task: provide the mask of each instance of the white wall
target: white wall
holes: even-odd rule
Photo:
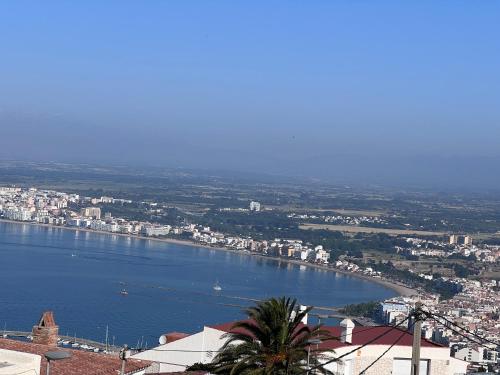
[[[225,332],[208,327],[204,327],[203,331],[186,337],[134,355],[131,358],[141,359],[159,362],[160,366],[160,372],[167,372],[184,371],[186,367],[199,362],[208,364],[217,353],[211,353],[211,351],[218,352],[227,339],[221,339]]]
[[[466,373],[467,362],[458,360],[450,356],[450,351],[448,347],[421,347],[421,360],[430,360],[430,368],[429,375],[453,375],[457,373]],[[387,345],[369,345],[343,358],[343,360],[352,360],[352,370],[350,373],[346,370],[342,375],[356,375],[363,370],[390,347]],[[372,375],[390,374],[392,371],[394,358],[411,358],[412,352],[411,346],[398,346],[396,345],[387,352],[382,359],[367,371],[366,375]],[[355,346],[337,348],[334,353],[328,353],[322,362],[326,362],[327,360],[344,354],[354,349]],[[331,363],[324,367],[334,372],[340,370],[336,363]]]
[[[24,373],[28,375],[36,375],[40,374],[41,357],[38,355],[15,351],[10,350],[0,349],[0,363],[6,363],[5,366],[0,367],[0,375],[16,374],[20,373]]]

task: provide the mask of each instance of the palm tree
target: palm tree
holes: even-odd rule
[[[209,365],[195,365],[189,370],[200,369],[208,370],[212,373],[226,375],[266,375],[275,374],[284,375],[305,374],[308,370],[308,365],[320,366],[314,370],[323,373],[329,373],[318,364],[317,345],[315,349],[312,344],[335,339],[326,331],[321,329],[320,325],[310,327],[301,323],[302,319],[313,308],[308,308],[302,311],[294,299],[283,297],[279,299],[274,298],[257,303],[257,305],[246,310],[250,320],[235,323],[230,332],[224,335],[228,339],[218,354]]]

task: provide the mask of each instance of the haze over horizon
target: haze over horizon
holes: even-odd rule
[[[244,171],[316,177],[331,181],[389,184],[402,183],[442,186],[497,187],[500,182],[500,78],[499,3],[493,2],[329,2],[183,2],[88,1],[81,3],[58,1],[20,1],[0,3],[0,159],[73,162],[126,163]]]

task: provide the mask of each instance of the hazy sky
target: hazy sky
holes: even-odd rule
[[[324,177],[336,180],[371,182],[428,180],[438,184],[459,183],[475,178],[481,186],[500,186],[500,7],[499,1],[215,1],[15,1],[0,2],[0,159],[52,160],[81,162],[126,163],[258,171]]]

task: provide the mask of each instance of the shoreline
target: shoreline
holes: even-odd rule
[[[81,228],[38,223],[17,221],[5,219],[0,219],[0,223],[5,223],[25,225],[57,229],[67,230],[75,232],[77,231],[116,236],[131,238],[142,240],[168,243],[192,247],[196,247],[213,250],[229,252],[235,254],[250,256],[302,266],[329,271],[375,283],[385,287],[394,291],[401,296],[409,296],[418,294],[417,290],[411,288],[401,284],[396,283],[386,279],[380,279],[361,274],[338,269],[319,264],[310,263],[299,260],[264,255],[247,251],[242,251],[221,247],[211,246],[187,240],[182,240],[171,238],[162,238],[148,237],[137,235],[122,233],[115,233],[103,231],[99,231],[86,228]]]

